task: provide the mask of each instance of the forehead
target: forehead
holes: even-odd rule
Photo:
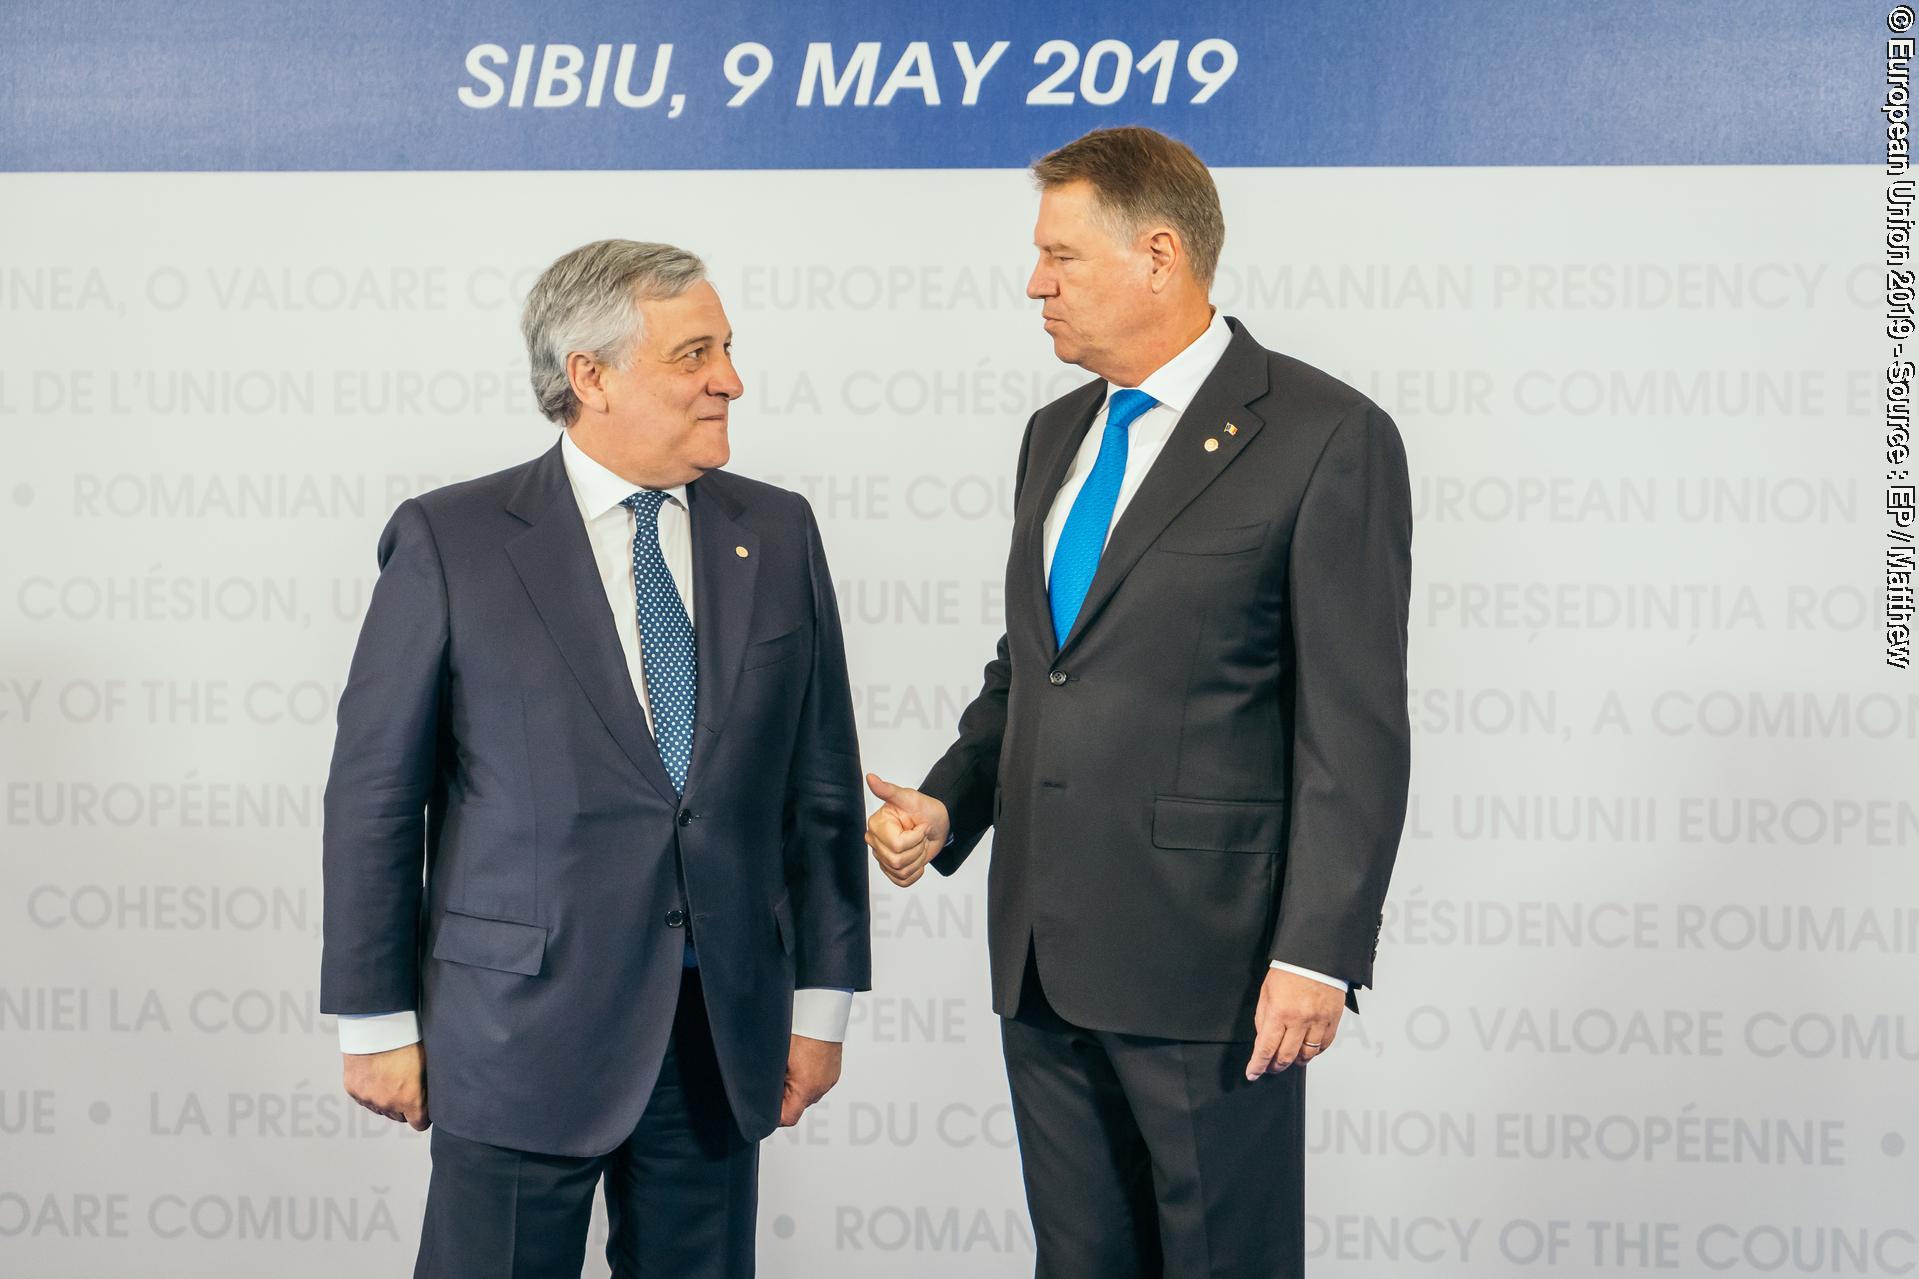
[[[1098,239],[1108,239],[1096,216],[1096,195],[1091,183],[1082,180],[1042,189],[1034,237],[1036,245],[1044,246]]]
[[[699,281],[675,298],[644,300],[639,304],[645,334],[654,345],[670,346],[694,336],[724,336],[729,332],[725,314],[717,291],[709,281]]]

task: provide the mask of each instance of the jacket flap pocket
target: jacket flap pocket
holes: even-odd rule
[[[469,915],[448,911],[443,914],[432,953],[436,959],[534,976],[541,972],[547,930],[539,925]]]
[[[1199,555],[1224,555],[1255,549],[1264,543],[1270,522],[1262,521],[1257,523],[1220,528],[1195,527],[1183,528],[1176,525],[1167,529],[1154,544],[1154,549],[1178,554]]]
[[[791,916],[790,895],[783,894],[779,900],[774,903],[773,910],[783,950],[789,954],[793,953],[795,942]]]
[[[1235,801],[1159,796],[1154,801],[1153,843],[1160,848],[1269,853],[1280,852],[1286,806],[1284,801]]]
[[[771,638],[750,643],[745,651],[742,663],[743,670],[774,664],[785,659],[799,650],[801,631],[796,629]]]

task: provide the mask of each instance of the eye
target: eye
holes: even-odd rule
[[[691,367],[695,367],[704,362],[708,348],[703,345],[687,351],[681,358],[681,362]]]

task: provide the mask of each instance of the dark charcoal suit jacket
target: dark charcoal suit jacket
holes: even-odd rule
[[[1410,759],[1406,648],[1411,562],[1410,486],[1403,444],[1391,417],[1356,390],[1301,362],[1261,348],[1235,319],[1231,343],[1113,528],[1085,602],[1063,645],[1055,645],[1042,562],[1044,519],[1104,395],[1098,380],[1042,408],[1029,421],[1019,456],[1014,530],[1006,574],[1007,630],[949,749],[920,786],[949,806],[955,840],[932,864],[952,874],[990,826],[997,829],[988,890],[994,1009],[1007,1016],[1017,1009],[1029,945],[1048,999],[1067,1020],[1091,1029],[1200,1041],[1251,1039],[1258,988],[1273,959],[1370,986],[1381,910],[1405,815]]]
[[[721,1074],[739,1126],[755,1140],[777,1126],[795,986],[869,988],[869,954],[863,794],[840,622],[816,524],[800,496],[719,470],[689,486],[699,675],[696,736],[684,800],[676,799],[627,672],[558,445],[530,463],[403,502],[381,536],[380,572],[342,699],[325,801],[323,1011],[348,1014],[420,1009],[433,1121],[466,1138],[529,1151],[577,1155],[608,1152],[634,1129],[652,1091],[679,997],[685,928],[668,925],[669,911],[690,915]]]

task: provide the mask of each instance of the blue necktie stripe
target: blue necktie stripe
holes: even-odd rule
[[[1063,644],[1077,617],[1096,572],[1124,476],[1128,450],[1128,428],[1134,420],[1157,403],[1149,394],[1133,388],[1113,392],[1107,405],[1107,419],[1097,457],[1070,510],[1055,549],[1049,581],[1049,595],[1057,644]]]

